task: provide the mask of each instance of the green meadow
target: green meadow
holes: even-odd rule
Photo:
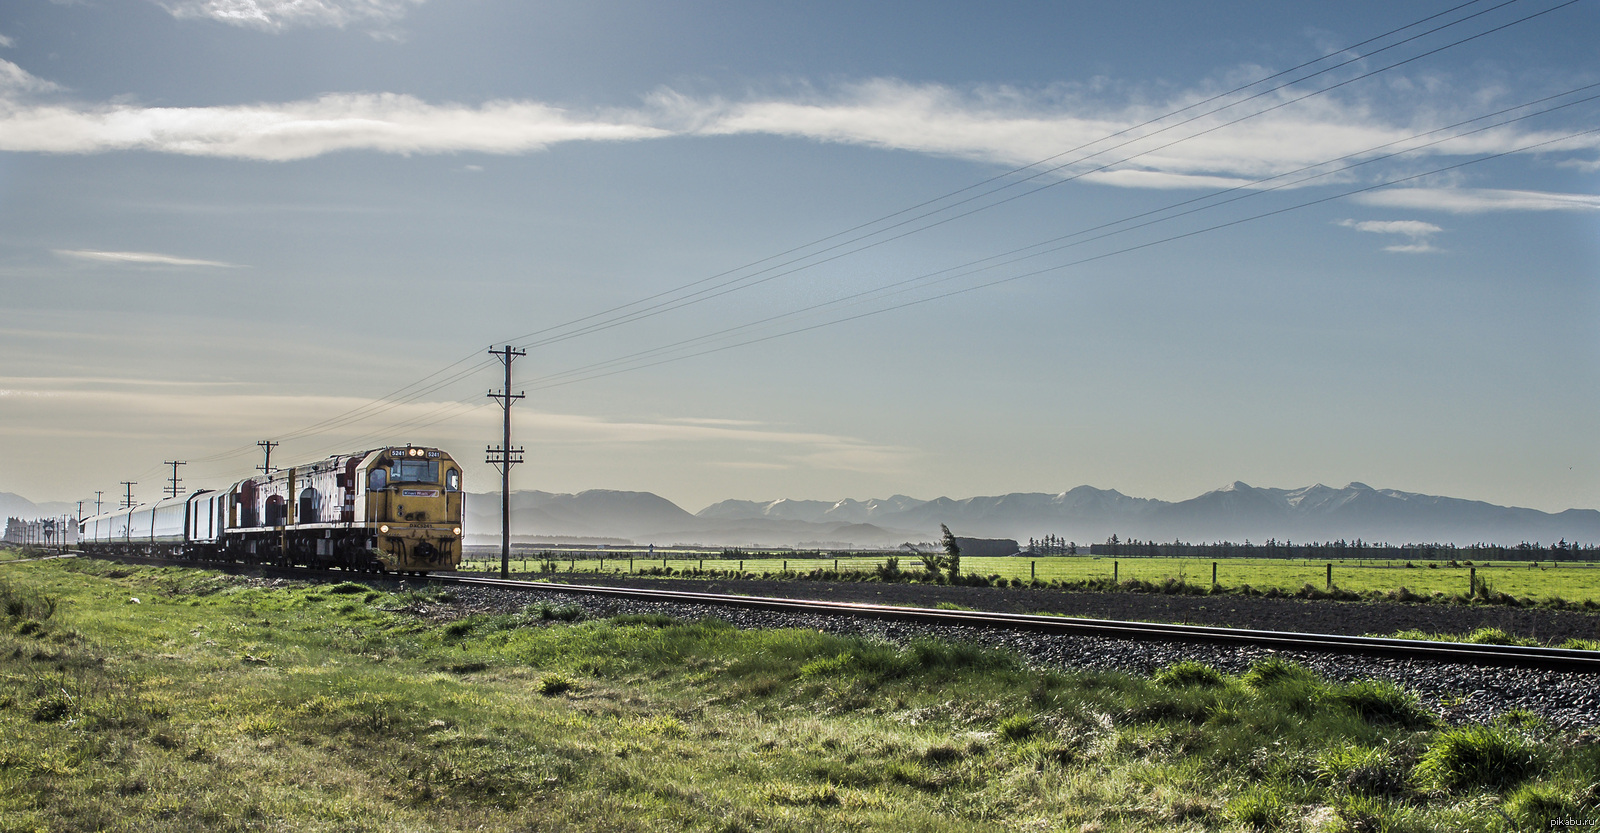
[[[1034,557],[962,557],[962,572],[991,584],[1056,586],[1068,589],[1122,590],[1212,591],[1213,564],[1216,568],[1216,591],[1289,595],[1312,589],[1327,592],[1330,564],[1334,589],[1362,595],[1398,595],[1409,598],[1467,601],[1492,597],[1560,607],[1570,605],[1600,607],[1600,565],[1584,562],[1562,562],[1340,561],[1234,558],[1221,559],[1083,556]],[[915,557],[887,554],[832,557],[754,555],[742,558],[673,553],[655,557],[605,557],[552,552],[545,557],[512,559],[511,566],[516,573],[567,572],[606,574],[628,573],[760,577],[821,577],[859,580],[880,577],[885,560],[896,557],[905,580],[917,580],[922,564]],[[498,571],[500,560],[477,555],[461,565],[463,570]]]
[[[1529,713],[1512,713],[1489,725],[1445,726],[1409,692],[1386,682],[1331,683],[1282,660],[1265,661],[1236,677],[1190,662],[1169,667],[1152,677],[1028,668],[1012,655],[958,643],[923,641],[900,645],[802,630],[741,631],[716,620],[683,621],[655,615],[591,618],[577,607],[530,606],[514,613],[468,613],[451,593],[423,587],[265,582],[209,572],[69,559],[3,566],[0,582],[0,831],[433,831],[438,830],[673,831],[1494,831],[1548,829],[1552,820],[1600,818],[1600,746],[1594,733],[1555,729]]]

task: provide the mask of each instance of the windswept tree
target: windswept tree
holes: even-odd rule
[[[945,524],[941,524],[943,549],[945,550],[944,565],[951,579],[954,580],[959,575],[960,567],[960,554],[961,550],[954,535]]]

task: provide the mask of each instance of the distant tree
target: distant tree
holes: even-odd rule
[[[945,524],[941,524],[943,546],[945,551],[944,565],[951,579],[955,579],[959,575],[960,565],[960,556],[961,550],[954,535]]]

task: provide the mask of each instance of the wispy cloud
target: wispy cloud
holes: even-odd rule
[[[158,4],[177,18],[208,19],[232,25],[274,32],[297,27],[324,27],[343,28],[350,25],[386,27],[400,20],[416,5],[420,5],[425,0],[157,0]]]
[[[150,108],[116,105],[80,109],[62,106],[14,107],[0,114],[0,150],[69,153],[144,150],[188,155],[278,161],[305,159],[338,151],[363,150],[402,154],[470,151],[505,154],[533,152],[559,142],[639,139],[667,135],[664,130],[622,120],[575,117],[560,108],[526,102],[493,102],[480,106],[432,105],[410,96],[389,94],[328,95],[314,100],[287,104],[188,108]]]
[[[1422,253],[1438,251],[1428,239],[1433,235],[1443,231],[1441,227],[1428,222],[1411,220],[1373,221],[1360,221],[1346,219],[1338,222],[1340,226],[1351,228],[1362,232],[1391,235],[1402,235],[1410,239],[1408,243],[1385,246],[1384,251],[1403,253]]]
[[[34,76],[14,63],[0,59],[0,103],[7,103],[6,100],[18,94],[55,92],[61,89],[59,85]],[[9,42],[0,45],[9,46]]]
[[[0,32],[0,47],[9,48],[14,45],[14,41],[9,37]]]
[[[1461,214],[1480,213],[1494,211],[1600,211],[1600,195],[1544,192],[1521,190],[1466,188],[1406,188],[1400,189],[1372,191],[1359,196],[1358,201],[1370,205],[1397,208],[1436,210]]]
[[[86,250],[69,250],[55,249],[57,255],[71,258],[117,264],[199,267],[239,268],[236,264],[202,259],[188,258],[149,252],[129,252]]]
[[[41,99],[56,86],[0,61],[0,152],[91,153],[135,150],[198,156],[274,161],[305,159],[336,152],[524,154],[565,142],[637,141],[678,136],[767,135],[961,158],[1010,167],[1050,159],[1060,175],[1079,175],[1111,186],[1146,188],[1228,188],[1335,159],[1396,150],[1411,137],[1438,125],[1418,123],[1412,112],[1388,119],[1369,101],[1329,96],[1306,100],[1232,126],[1223,123],[1239,113],[1222,112],[1159,134],[1144,122],[1206,95],[1201,89],[1149,104],[1135,91],[1061,86],[1031,91],[1002,87],[965,89],[880,79],[821,90],[806,87],[737,101],[658,90],[635,107],[579,110],[528,100],[498,100],[478,104],[436,103],[394,93],[329,94],[311,100],[204,107],[144,107],[128,103],[65,104]],[[1559,135],[1506,127],[1416,150],[1418,155],[1454,157],[1508,151]],[[1510,200],[1501,192],[1456,193],[1456,205],[1544,210],[1573,208],[1551,201]],[[1600,150],[1600,134],[1544,148],[1539,158],[1558,166]],[[1450,204],[1448,189],[1414,189],[1371,195],[1374,204],[1432,195],[1433,203]],[[311,3],[306,14],[328,14],[329,3]],[[1284,100],[1267,96],[1251,109]],[[1344,173],[1332,178],[1353,181],[1358,174]],[[1441,124],[1456,116],[1434,115]],[[395,1],[373,6],[401,8]]]

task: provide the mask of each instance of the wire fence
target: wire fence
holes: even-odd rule
[[[1356,592],[1407,592],[1419,596],[1470,594],[1482,590],[1542,600],[1562,599],[1568,602],[1600,602],[1600,565],[1593,562],[1504,562],[1250,559],[1118,558],[1094,556],[1020,557],[962,557],[961,572],[1010,585],[1075,585],[1106,582],[1159,584],[1175,582],[1192,587],[1296,593],[1309,586],[1321,590],[1338,589]],[[724,554],[719,551],[547,551],[514,554],[509,567],[513,574],[699,575],[754,578],[830,574],[848,579],[881,576],[893,558],[900,573],[915,576],[924,572],[923,562],[917,554],[874,554],[836,555],[745,553]],[[461,571],[499,573],[500,555],[468,552],[461,565]]]

